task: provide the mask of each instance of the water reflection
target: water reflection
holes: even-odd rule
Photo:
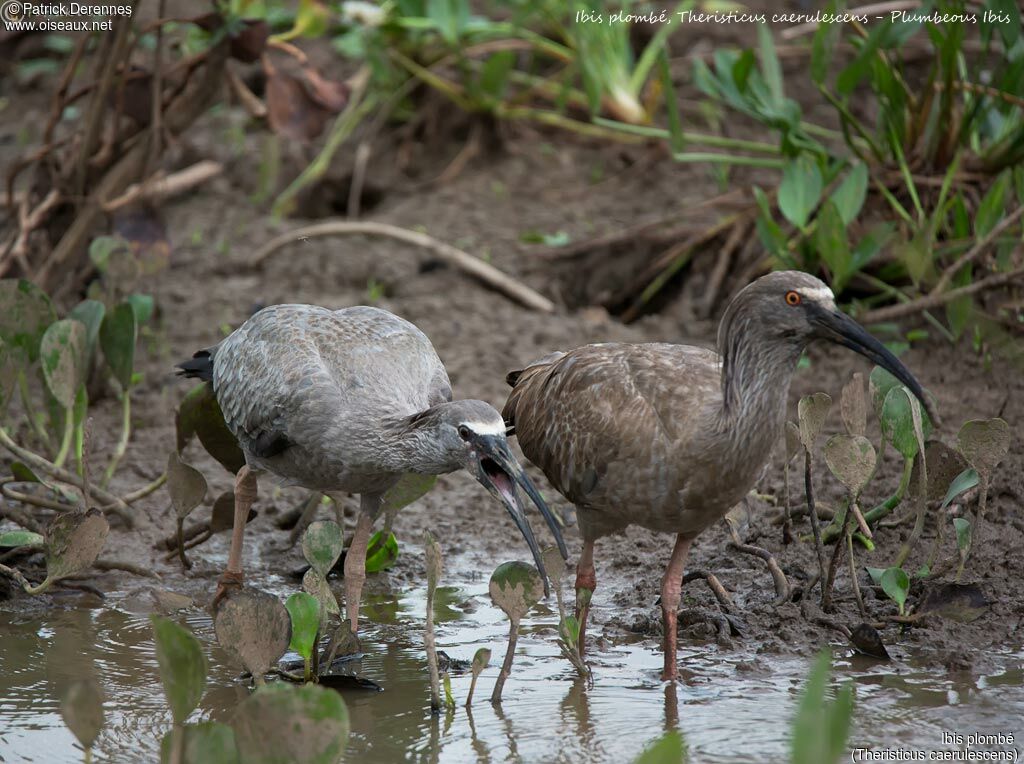
[[[364,658],[348,668],[382,683],[386,692],[345,691],[353,728],[349,759],[362,762],[474,762],[629,761],[667,729],[681,728],[695,762],[762,762],[786,758],[788,726],[809,659],[760,655],[750,670],[752,654],[692,643],[683,646],[682,657],[691,673],[686,683],[666,684],[659,681],[660,659],[654,643],[619,643],[591,656],[596,680],[589,687],[558,654],[550,610],[525,619],[513,670],[500,706],[488,702],[500,659],[481,674],[473,709],[460,706],[431,716],[427,674],[422,647],[423,591],[368,596],[365,609]],[[100,758],[126,762],[156,760],[159,741],[171,723],[158,679],[146,597],[98,600],[74,595],[24,613],[9,603],[0,604],[0,761],[35,761],[45,749],[47,762],[76,762],[82,758],[60,717],[57,698],[71,681],[97,675],[106,694],[107,724],[95,747]],[[857,687],[858,713],[850,741],[858,746],[891,743],[937,748],[942,730],[1017,733],[1024,714],[1024,662],[1019,652],[1003,655],[1002,668],[988,675],[922,670],[906,663],[881,664],[839,654],[837,683],[852,678]],[[469,661],[480,646],[490,646],[495,657],[503,654],[507,622],[489,602],[484,582],[438,590],[437,646],[454,658]],[[195,717],[227,721],[248,691],[215,641],[209,617],[198,609],[177,615],[199,637],[211,661],[208,688]],[[460,705],[469,690],[470,673],[452,676],[453,694]]]

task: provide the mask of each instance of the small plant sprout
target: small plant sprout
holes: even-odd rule
[[[816,660],[808,676],[792,726],[791,764],[836,764],[845,753],[853,711],[854,694],[852,684],[848,683],[838,690],[834,700],[828,701],[826,692],[830,671],[830,654],[824,650]]]
[[[908,595],[910,586],[910,579],[907,573],[900,567],[890,567],[882,572],[879,578],[879,584],[887,596],[897,604],[900,616],[904,616],[906,599]]]
[[[980,539],[982,526],[986,509],[987,496],[992,473],[1008,452],[1010,440],[1010,431],[1007,422],[998,418],[986,420],[972,420],[965,423],[958,432],[958,449],[978,474],[980,481],[979,496],[973,529],[967,536],[966,550],[960,543],[960,535],[958,531],[958,546],[960,550],[960,560],[956,580],[959,581],[972,545]]]
[[[821,533],[814,501],[812,475],[812,446],[820,433],[832,403],[831,397],[825,393],[815,393],[814,395],[801,397],[798,406],[799,434],[804,453],[805,475],[805,493],[808,513],[814,537],[823,600],[825,595],[825,585],[826,573],[824,552]]]
[[[926,445],[926,462],[928,466],[928,502],[939,502],[937,532],[926,562],[915,575],[922,577],[931,575],[940,548],[945,544],[946,528],[943,511],[955,498],[965,491],[977,485],[979,479],[976,471],[967,466],[966,461],[959,452],[937,440],[931,440]]]
[[[431,699],[431,709],[433,714],[439,714],[441,706],[439,670],[434,631],[434,598],[438,581],[442,571],[442,557],[440,547],[431,534],[427,532],[424,539],[425,559],[427,578],[426,614],[424,637],[425,647],[430,675]]]
[[[176,531],[179,557],[184,570],[192,567],[185,553],[185,543],[183,525],[186,518],[203,500],[207,491],[207,482],[201,473],[193,467],[181,461],[177,452],[172,451],[168,458],[166,473],[168,477],[167,486],[176,518]]]
[[[876,455],[872,444],[862,435],[837,434],[827,441],[824,451],[827,466],[848,491],[848,506],[843,518],[841,528],[842,538],[833,551],[823,592],[822,608],[827,609],[831,603],[831,594],[838,563],[844,544],[848,551],[852,584],[861,614],[865,612],[857,581],[855,564],[853,554],[851,515],[855,516],[863,534],[870,538],[872,534],[858,508],[859,495],[874,473]]]
[[[104,315],[99,331],[99,342],[108,365],[121,390],[122,412],[122,427],[121,434],[101,482],[101,487],[106,487],[112,478],[121,459],[125,454],[130,437],[131,425],[130,390],[134,380],[133,370],[134,366],[135,347],[138,333],[138,322],[135,308],[125,300]]]
[[[490,661],[492,652],[490,648],[481,647],[476,651],[472,660],[471,669],[472,676],[470,687],[465,706],[470,708],[478,678],[483,671],[488,665]]]
[[[232,721],[239,759],[247,764],[336,764],[342,760],[350,732],[349,714],[342,696],[336,691],[315,684],[293,685],[285,682],[261,686],[238,706]]]
[[[491,697],[491,703],[500,703],[504,684],[511,672],[517,640],[520,621],[540,600],[544,592],[543,580],[534,566],[520,561],[510,561],[497,567],[490,578],[489,593],[492,600],[506,615],[510,621],[510,629],[508,645],[502,667],[495,684]]]
[[[321,611],[320,604],[317,598],[306,592],[295,592],[286,601],[285,606],[289,614],[291,623],[291,636],[289,647],[302,657],[304,662],[304,682],[314,681],[311,669],[311,660],[315,649],[321,623]]]
[[[84,760],[87,764],[92,761],[92,747],[104,724],[103,693],[97,681],[91,678],[76,681],[69,685],[61,700],[60,709],[64,721],[84,750]]]
[[[802,447],[799,427],[794,423],[788,420],[785,425],[783,446],[784,492],[784,510],[783,543],[788,544],[792,542],[793,538],[791,511],[791,503],[789,473],[790,464],[800,451]]]
[[[912,476],[914,460],[918,459],[919,469],[919,486],[917,492],[917,509],[914,526],[908,539],[902,546],[893,566],[902,566],[923,531],[927,501],[927,468],[925,452],[925,426],[930,432],[931,426],[923,417],[919,402],[904,386],[892,388],[887,394],[882,409],[881,423],[883,434],[901,455],[909,466],[909,475]]]
[[[86,512],[72,511],[56,516],[47,528],[43,538],[47,573],[45,579],[38,585],[31,584],[20,571],[0,564],[0,572],[16,580],[27,593],[33,595],[45,592],[55,583],[92,566],[102,549],[109,532],[109,523],[98,509],[92,508]],[[27,539],[34,540],[35,533]]]
[[[554,590],[559,614],[559,622],[557,643],[563,656],[573,665],[579,675],[585,678],[589,676],[589,672],[579,652],[578,642],[579,638],[579,621],[575,616],[566,614],[562,587],[562,579],[565,574],[566,568],[565,562],[557,547],[549,547],[544,550],[542,557],[548,576]]]
[[[252,676],[257,686],[264,684],[264,676],[277,662],[287,649],[291,641],[291,622],[288,610],[272,595],[254,589],[245,589],[238,591],[232,591],[220,604],[215,615],[214,626],[218,643],[233,656]]]
[[[41,366],[47,389],[62,410],[64,426],[59,448],[53,464],[59,468],[63,465],[74,441],[75,427],[75,404],[79,389],[84,386],[87,370],[87,340],[85,326],[75,320],[65,319],[51,323],[42,336],[39,349]]]

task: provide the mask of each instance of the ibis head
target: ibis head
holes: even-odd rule
[[[718,342],[726,363],[724,370],[727,386],[730,359],[753,358],[781,360],[780,356],[795,360],[807,345],[816,340],[829,341],[849,348],[890,372],[918,398],[929,414],[933,413],[919,383],[906,367],[881,343],[854,320],[838,309],[833,292],[824,282],[806,273],[795,271],[779,271],[763,277],[744,288],[730,304],[720,324]],[[752,348],[754,344],[762,345],[760,349]]]
[[[517,486],[525,492],[540,511],[556,540],[563,558],[568,555],[558,524],[546,503],[511,451],[506,438],[506,426],[499,412],[486,402],[475,400],[457,400],[436,405],[411,417],[408,426],[414,432],[420,448],[429,454],[434,465],[424,471],[443,473],[465,468],[496,498],[503,504],[527,542],[547,587],[547,578],[538,545],[526,516]]]

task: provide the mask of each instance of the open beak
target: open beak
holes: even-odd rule
[[[843,312],[817,308],[810,317],[817,329],[816,334],[818,338],[828,340],[844,346],[867,358],[888,371],[914,394],[921,404],[934,424],[939,422],[919,383],[907,368],[882,344],[863,327]]]
[[[556,541],[563,558],[567,557],[567,550],[558,524],[553,514],[510,450],[505,437],[498,435],[480,435],[473,440],[473,447],[477,464],[476,479],[504,505],[528,544],[538,569],[544,581],[545,595],[550,594],[547,575],[538,545],[524,511],[516,486],[522,488],[541,512]]]

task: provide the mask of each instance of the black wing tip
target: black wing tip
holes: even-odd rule
[[[194,354],[193,358],[176,365],[177,374],[186,378],[195,378],[207,381],[213,381],[213,361],[212,354],[207,350],[200,350]]]

